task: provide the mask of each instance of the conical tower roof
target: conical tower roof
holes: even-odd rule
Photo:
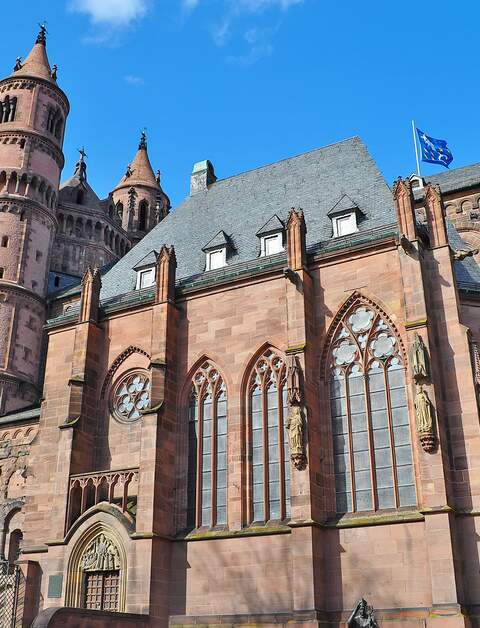
[[[34,46],[25,60],[21,63],[21,67],[13,72],[11,76],[24,76],[41,78],[49,81],[55,84],[55,81],[52,77],[52,71],[48,59],[46,49],[46,31],[45,26],[42,25]]]
[[[129,165],[125,174],[117,185],[114,191],[120,188],[140,185],[151,187],[160,190],[160,185],[153,171],[148,155],[146,137],[145,132],[142,133],[138,149],[133,161]]]

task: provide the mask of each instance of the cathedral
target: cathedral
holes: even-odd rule
[[[455,628],[480,626],[480,163],[426,177],[411,174],[387,185],[361,138],[356,137],[220,180],[208,159],[193,165],[188,195],[174,210],[148,157],[147,138],[142,132],[136,154],[107,198],[99,198],[88,182],[86,152],[82,148],[73,174],[60,183],[64,160],[62,149],[69,102],[46,55],[46,32],[42,26],[32,50],[0,84],[0,627],[168,628],[317,628],[330,627]]]

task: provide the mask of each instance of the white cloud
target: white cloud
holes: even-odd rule
[[[116,28],[127,26],[145,15],[147,11],[147,0],[72,0],[70,4],[71,10],[81,13],[86,14],[94,25],[112,27]]]
[[[190,11],[191,11],[196,8],[199,4],[200,0],[182,0],[182,5],[185,10]]]
[[[124,76],[124,81],[130,85],[133,86],[137,87],[141,86],[145,84],[145,82],[143,78],[135,75],[131,75],[129,74]]]

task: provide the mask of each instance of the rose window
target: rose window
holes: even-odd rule
[[[130,422],[140,419],[142,410],[145,410],[150,404],[150,391],[151,385],[147,374],[136,372],[129,374],[120,380],[114,389],[112,399],[112,407],[114,415],[121,421]]]

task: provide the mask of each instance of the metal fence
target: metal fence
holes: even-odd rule
[[[20,568],[18,566],[5,561],[0,561],[0,628],[15,628],[21,625],[21,620],[22,610],[19,603],[20,599],[20,589],[22,585],[22,576]]]

